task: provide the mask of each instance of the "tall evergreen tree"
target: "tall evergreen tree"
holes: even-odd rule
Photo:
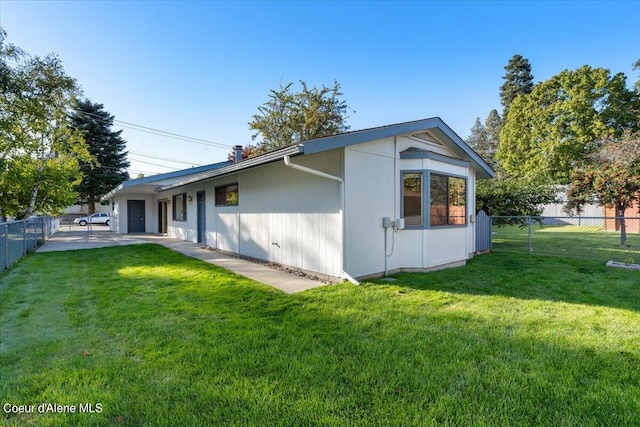
[[[502,116],[505,120],[511,104],[518,95],[531,93],[533,89],[533,81],[534,77],[531,73],[531,65],[527,59],[516,53],[504,68],[507,72],[503,78],[505,81],[500,88],[500,96],[503,109],[503,114]]]
[[[82,182],[75,187],[79,195],[78,200],[79,204],[89,204],[89,214],[95,213],[95,203],[100,201],[100,197],[130,177],[126,170],[130,164],[127,159],[126,142],[120,135],[122,130],[112,131],[114,116],[105,111],[102,104],[92,103],[89,99],[77,102],[72,118],[72,126],[81,132],[92,156],[94,161],[81,163],[81,170],[83,174]]]
[[[485,127],[481,121],[479,117],[477,117],[473,127],[471,129],[470,134],[466,141],[469,146],[486,160],[484,153],[486,149],[487,143],[487,135]]]
[[[485,160],[496,170],[498,170],[498,163],[495,157],[497,153],[500,141],[499,136],[503,122],[497,110],[493,109],[490,112],[485,121],[485,129],[487,142]]]
[[[499,135],[502,124],[502,120],[496,109],[491,110],[483,125],[479,117],[476,120],[469,136],[466,142],[495,170],[498,165],[495,157],[498,149],[499,141]]]

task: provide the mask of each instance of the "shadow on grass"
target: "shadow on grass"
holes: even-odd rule
[[[101,402],[105,411],[99,414],[65,414],[17,416],[2,414],[8,425],[111,425],[336,425],[637,425],[639,420],[637,353],[622,353],[609,340],[582,342],[569,331],[574,327],[562,318],[547,322],[545,312],[526,322],[514,313],[499,319],[490,311],[469,312],[463,304],[441,304],[416,291],[411,299],[393,295],[392,287],[338,285],[291,296],[160,247],[149,246],[98,249],[78,254],[32,256],[0,290],[5,303],[0,303],[1,332],[18,337],[1,350],[3,373],[0,396],[16,403],[51,401],[67,405],[82,401]],[[32,315],[7,323],[4,310],[22,299],[33,307]],[[475,260],[466,268],[443,273],[467,276],[469,267],[478,269]],[[577,324],[583,333],[598,337],[591,324]],[[50,333],[42,335],[39,322],[49,322]],[[20,294],[20,285],[33,284],[28,293]],[[50,340],[57,342],[49,350],[42,345]],[[25,327],[37,332],[25,339]],[[549,333],[563,326],[568,333]]]
[[[640,311],[640,272],[609,268],[600,262],[557,257],[502,253],[485,254],[472,259],[463,267],[428,273],[402,273],[392,276],[398,280],[393,285],[416,289],[433,290],[474,295],[499,295],[516,298],[554,301],[617,308]],[[377,284],[386,284],[381,280],[373,280]]]

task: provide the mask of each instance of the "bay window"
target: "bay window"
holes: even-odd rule
[[[402,173],[402,216],[405,220],[405,227],[410,228],[423,228],[455,226],[467,226],[467,197],[466,178],[426,171],[407,171]],[[428,216],[425,221],[425,212]]]

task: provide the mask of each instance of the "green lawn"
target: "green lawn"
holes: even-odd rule
[[[475,425],[498,426],[640,426],[640,273],[613,269],[589,261],[497,253],[480,256],[461,268],[426,274],[400,274],[394,283],[343,284],[313,289],[300,294],[289,295],[156,245],[137,245],[72,252],[45,253],[28,256],[0,278],[0,404],[37,405],[47,403],[63,405],[100,404],[100,413],[0,414],[0,425],[54,425],[193,426],[217,425],[346,426]]]
[[[621,262],[628,260],[640,264],[640,233],[627,233],[627,248],[620,248],[620,232],[603,231],[601,227],[585,225],[587,226],[563,225],[565,226],[535,224],[531,228],[531,249],[533,254],[587,259],[605,263],[610,260]],[[527,254],[529,250],[529,234],[528,227],[512,226],[493,226],[493,250]]]

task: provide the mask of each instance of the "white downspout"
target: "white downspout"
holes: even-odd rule
[[[290,156],[285,154],[284,159],[285,165],[291,168],[307,173],[322,177],[328,179],[334,180],[339,182],[340,184],[344,184],[344,180],[342,178],[332,175],[313,169],[301,165],[295,164],[290,162]]]
[[[339,182],[340,184],[340,198],[342,218],[342,272],[343,278],[354,284],[359,285],[359,282],[348,274],[344,269],[345,265],[345,200],[344,181],[342,178],[320,171],[297,164],[291,163],[289,155],[284,155],[284,162],[286,166],[299,171]]]

